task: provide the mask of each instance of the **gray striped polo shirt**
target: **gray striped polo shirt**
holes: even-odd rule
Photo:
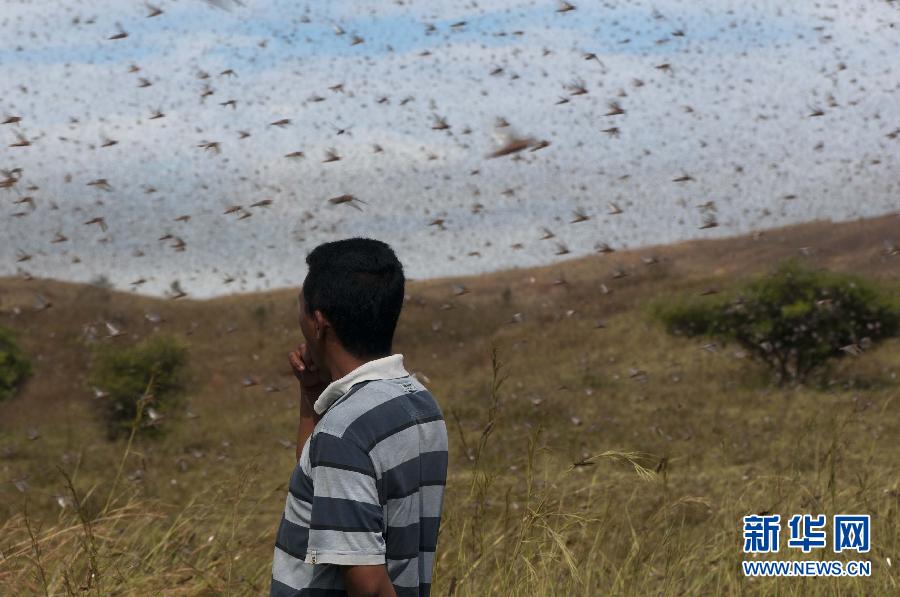
[[[270,596],[347,596],[340,565],[385,564],[398,597],[429,596],[447,473],[448,445],[445,421],[435,398],[415,377],[408,375],[396,378],[359,381],[330,405],[307,441],[291,477],[284,511],[276,536]]]

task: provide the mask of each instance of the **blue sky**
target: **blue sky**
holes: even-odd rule
[[[440,48],[449,44],[473,42],[492,47],[520,44],[523,36],[512,32],[539,34],[545,27],[566,31],[573,43],[583,44],[584,50],[604,53],[673,54],[690,44],[700,43],[726,52],[789,42],[810,29],[810,23],[784,16],[764,21],[752,20],[757,12],[738,4],[738,9],[727,12],[703,10],[687,4],[669,17],[653,18],[653,10],[636,3],[612,7],[586,4],[574,12],[552,16],[553,3],[535,3],[473,13],[461,11],[452,16],[423,20],[423,13],[403,12],[369,15],[363,13],[340,17],[351,2],[324,3],[308,22],[301,21],[302,12],[293,9],[294,2],[253,3],[254,9],[239,7],[229,11],[213,10],[199,0],[170,5],[161,17],[140,19],[144,8],[136,3],[117,3],[93,12],[61,14],[32,10],[26,20],[36,32],[46,23],[54,27],[52,35],[28,39],[28,26],[4,24],[7,43],[0,43],[0,56],[5,64],[117,63],[168,54],[168,46],[160,41],[197,34],[215,37],[219,45],[210,45],[208,52],[234,54],[233,38],[268,40],[271,60],[277,60],[279,51],[296,56],[347,56],[387,54],[389,45],[398,53]],[[107,38],[118,32],[118,24],[125,26],[130,38],[111,44]],[[371,41],[365,45],[350,46],[349,39],[355,33]],[[334,35],[335,24],[346,30],[346,36]],[[684,30],[684,37],[671,37],[672,31]],[[72,14],[79,14],[80,24],[72,23]],[[426,33],[426,25],[433,25],[437,31]],[[345,8],[329,12],[329,6]],[[463,27],[451,27],[463,21]]]

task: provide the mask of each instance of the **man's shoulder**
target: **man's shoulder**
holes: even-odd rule
[[[370,430],[385,427],[393,427],[407,420],[413,420],[442,418],[442,412],[436,400],[429,390],[413,375],[389,379],[368,380],[354,385],[326,411],[316,428],[315,432],[326,432],[334,435],[343,436],[349,431],[353,433],[365,428]]]
[[[348,428],[354,421],[395,398],[405,394],[423,390],[423,386],[412,376],[406,376],[401,378],[368,380],[358,382],[349,388],[345,394],[337,399],[322,416],[320,428],[328,428],[333,433]]]
[[[440,407],[435,397],[413,374],[399,378],[376,380],[366,385],[374,392],[379,392],[388,399],[382,403],[383,410],[389,410],[391,406],[395,406],[394,412],[399,412],[401,408],[413,419],[432,419],[436,416],[443,416]],[[384,402],[391,402],[391,405],[384,405]]]

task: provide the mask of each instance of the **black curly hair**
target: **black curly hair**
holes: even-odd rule
[[[308,272],[302,287],[303,297],[307,314],[311,316],[318,308],[332,325],[339,340],[345,349],[356,357],[370,359],[390,355],[393,337],[405,297],[405,278],[402,265],[389,245],[376,239],[356,237],[321,244],[313,249],[306,257]]]

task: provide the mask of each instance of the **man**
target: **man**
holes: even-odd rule
[[[447,472],[447,432],[441,409],[429,391],[403,368],[403,354],[392,354],[392,340],[405,295],[405,281],[402,266],[388,244],[373,239],[353,238],[318,245],[307,257],[308,272],[298,297],[299,324],[305,340],[288,358],[300,385],[300,419],[298,431],[297,458],[275,544],[270,596],[333,595],[397,597],[429,595]]]

